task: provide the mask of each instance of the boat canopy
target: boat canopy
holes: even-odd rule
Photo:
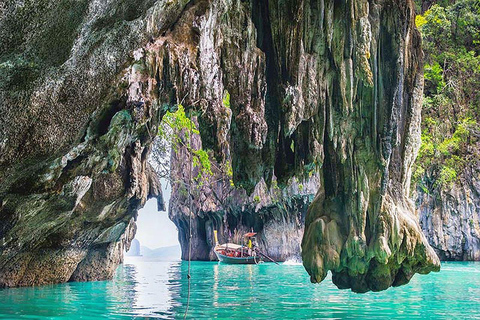
[[[250,233],[247,233],[243,236],[246,237],[252,237],[256,235],[258,233],[252,232],[248,232]]]
[[[229,249],[233,249],[234,250],[242,248],[244,246],[232,243],[226,243],[228,244],[224,244],[216,246],[216,249],[226,249],[228,247]]]

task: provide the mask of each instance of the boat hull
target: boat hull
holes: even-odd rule
[[[223,263],[230,264],[257,264],[261,262],[262,260],[259,256],[254,257],[251,256],[247,257],[231,257],[224,255],[221,254],[215,251],[215,253],[219,261]]]

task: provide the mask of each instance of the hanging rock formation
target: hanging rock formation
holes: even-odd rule
[[[177,101],[182,100],[185,105],[197,105],[202,114],[200,124],[204,146],[213,148],[221,158],[223,148],[229,148],[233,165],[234,181],[250,192],[261,179],[270,183],[273,172],[282,186],[293,173],[301,174],[315,166],[321,167],[321,187],[307,217],[302,253],[305,267],[315,282],[322,281],[330,269],[333,273],[333,280],[339,287],[361,292],[382,289],[406,283],[416,272],[425,273],[439,268],[439,260],[421,232],[412,202],[408,198],[411,170],[419,144],[420,103],[422,90],[420,38],[414,26],[413,6],[409,1],[352,2],[268,1],[234,5],[228,8],[202,2],[191,8],[191,15],[184,14],[168,37],[156,41],[159,64],[165,74],[165,64]],[[189,25],[199,26],[186,51],[184,42],[179,44],[175,42]],[[221,101],[225,89],[231,94],[231,110],[225,108]],[[229,38],[227,30],[238,30],[242,31]],[[166,90],[165,97],[172,97],[172,90]]]
[[[326,41],[332,67],[326,67],[328,75],[330,68],[341,70],[333,75],[326,88],[327,103],[323,166],[322,170],[323,184],[309,210],[302,247],[304,264],[314,281],[322,281],[330,269],[333,274],[332,280],[339,288],[349,288],[358,292],[381,290],[408,282],[415,272],[426,273],[439,267],[438,258],[428,244],[419,227],[413,204],[408,198],[411,170],[419,144],[419,124],[420,116],[419,103],[422,93],[420,37],[414,27],[413,8],[409,1],[389,1],[373,4],[361,1],[350,5],[346,4],[329,11],[331,19],[338,22],[344,28],[335,28],[329,34],[327,24],[325,28],[333,41],[329,44],[327,35]],[[349,18],[341,20],[341,16]]]
[[[330,269],[337,286],[360,292],[383,289],[408,282],[415,272],[426,273],[439,268],[439,261],[420,230],[412,202],[407,198],[411,169],[419,144],[419,112],[422,89],[420,39],[414,25],[414,11],[410,0],[295,1],[291,0],[106,1],[82,1],[73,3],[13,2],[0,8],[1,66],[0,207],[2,246],[0,250],[0,285],[9,286],[109,278],[122,256],[121,251],[132,239],[135,213],[148,197],[159,193],[146,160],[156,127],[165,110],[180,102],[190,111],[197,112],[203,147],[212,150],[219,164],[231,156],[234,183],[251,194],[263,183],[270,189],[274,176],[280,188],[289,186],[294,175],[303,180],[319,168],[319,190],[308,212],[302,246],[303,263],[315,283],[323,280]],[[221,102],[227,90],[231,96],[229,109]]]

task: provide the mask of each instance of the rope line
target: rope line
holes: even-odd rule
[[[193,209],[192,192],[192,188],[193,180],[192,182],[193,158],[190,163],[189,178],[189,186],[188,190],[189,200],[189,236],[188,243],[189,241],[188,248],[188,269],[187,276],[188,286],[187,301],[186,308],[184,316],[184,319],[186,319],[188,313],[190,301],[191,287],[191,250],[192,228],[192,217]],[[190,121],[189,145],[191,148],[191,143],[193,131],[192,124]]]

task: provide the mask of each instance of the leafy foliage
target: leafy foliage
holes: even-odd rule
[[[228,91],[226,89],[224,94],[223,101],[223,106],[226,108],[230,109],[230,95]]]
[[[193,135],[199,135],[199,131],[196,125],[186,114],[183,106],[178,104],[176,112],[168,111],[164,116],[160,125],[158,134],[161,140],[167,142],[167,146],[170,146],[174,152],[179,152],[180,147],[185,148],[192,158],[193,168],[199,168],[197,176],[195,178],[199,184],[203,184],[204,180],[213,175],[212,166],[208,152],[200,148],[195,148],[191,143]]]
[[[202,188],[207,187],[220,205],[226,212],[230,210],[233,203],[232,192],[236,189],[233,180],[233,170],[230,160],[227,159],[220,164],[210,159],[215,159],[212,151],[202,149],[199,145],[200,133],[195,122],[189,116],[182,105],[178,105],[173,112],[167,112],[162,119],[158,133],[159,139],[156,139],[156,146],[154,146],[155,163],[161,163],[163,170],[163,177],[168,179],[173,185],[177,186],[179,194],[186,199],[191,192],[198,197],[198,193],[207,192]],[[172,180],[170,173],[170,153],[177,153],[180,160],[192,162],[192,173],[196,176],[189,182],[188,174],[181,177],[175,177],[181,180]],[[227,108],[230,108],[230,96],[226,90],[223,101],[223,105]]]
[[[460,0],[451,4],[451,1],[439,1],[422,15],[417,15],[416,24],[422,34],[425,57],[425,92],[422,116],[422,143],[413,176],[414,180],[419,183],[420,187],[429,189],[449,187],[459,179],[472,157],[478,157],[477,147],[479,142],[480,102],[479,86],[480,78],[480,5],[478,0]]]

